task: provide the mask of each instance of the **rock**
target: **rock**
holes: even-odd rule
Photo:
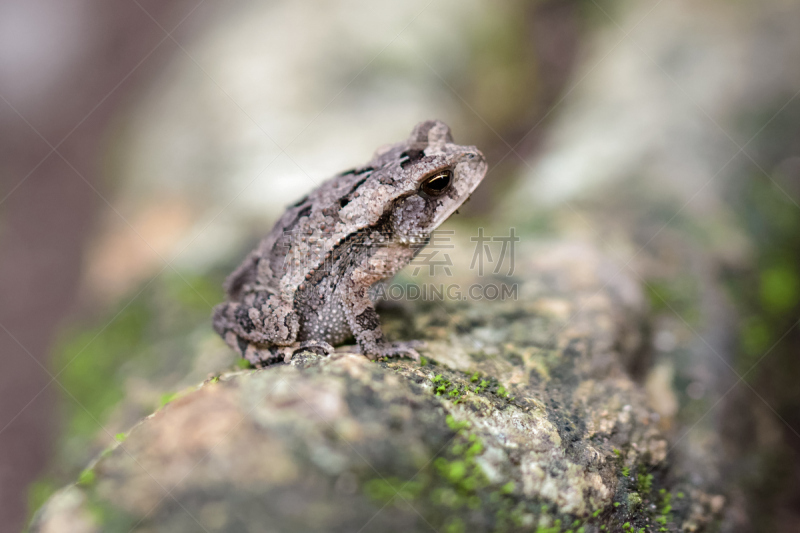
[[[647,304],[638,285],[615,271],[601,255],[585,245],[565,244],[527,251],[506,299],[481,302],[427,302],[413,315],[414,326],[429,342],[422,364],[404,360],[374,361],[344,350],[326,358],[303,352],[289,364],[215,376],[142,421],[84,472],[79,483],[57,493],[36,515],[30,531],[395,531],[564,531],[635,530],[699,530],[725,508],[725,501],[670,470],[671,447],[659,431],[659,416],[648,408],[644,388],[630,372],[646,364]]]

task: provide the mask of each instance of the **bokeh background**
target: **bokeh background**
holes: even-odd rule
[[[377,146],[405,138],[414,124],[429,117],[447,121],[459,143],[478,145],[487,156],[492,170],[461,216],[481,223],[522,226],[528,238],[582,238],[596,241],[647,276],[652,303],[655,377],[646,379],[655,409],[705,438],[704,427],[724,437],[713,442],[736,468],[726,480],[740,488],[741,530],[800,531],[800,339],[797,328],[800,295],[800,9],[795,0],[738,1],[706,0],[459,0],[259,2],[252,0],[3,0],[0,11],[0,531],[19,531],[30,515],[55,489],[78,478],[87,462],[133,424],[180,390],[237,361],[210,329],[210,308],[222,299],[221,281],[289,203],[334,173],[366,161]],[[681,247],[686,234],[698,250],[690,274],[671,267],[669,249]],[[659,242],[659,257],[620,245],[624,232],[642,247]],[[682,393],[665,399],[657,385],[666,381]]]

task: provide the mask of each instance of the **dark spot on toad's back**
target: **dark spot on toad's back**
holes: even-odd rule
[[[250,318],[246,307],[242,306],[235,310],[235,318],[238,324],[247,332],[251,332],[255,329],[255,325]]]
[[[409,149],[402,153],[401,157],[407,158],[406,160],[402,161],[400,166],[405,169],[408,166],[420,160],[424,157],[424,151],[420,149]]]

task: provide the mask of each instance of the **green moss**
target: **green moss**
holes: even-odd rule
[[[750,244],[747,261],[724,273],[731,299],[736,305],[739,316],[745,318],[739,328],[739,349],[736,355],[736,370],[745,377],[752,389],[778,413],[797,412],[800,405],[795,394],[797,378],[800,373],[800,360],[797,356],[797,342],[791,335],[783,336],[795,327],[800,311],[800,211],[796,204],[796,194],[783,186],[792,180],[780,163],[790,154],[794,153],[798,138],[795,133],[800,107],[794,105],[777,114],[776,109],[764,109],[764,116],[777,117],[759,136],[760,166],[773,176],[768,176],[758,169],[753,169],[751,174],[744,173],[730,184],[735,194],[728,198],[741,226],[745,229]],[[775,448],[762,448],[748,451],[747,461],[758,466],[759,474],[749,477],[744,488],[752,521],[760,532],[776,530],[775,517],[783,494],[797,492],[799,485],[794,477],[786,475],[784,465],[775,465],[773,455]],[[756,363],[769,351],[769,365]]]
[[[479,441],[474,442],[467,451],[467,455],[473,456],[482,453],[483,449],[483,445],[481,441],[477,440]]]
[[[493,530],[499,533],[527,529],[562,533],[568,530],[574,533],[585,530],[587,524],[573,516],[564,524],[572,524],[569,528],[562,527],[561,522],[553,519],[560,515],[557,510],[526,499],[522,501],[515,497],[516,483],[510,480],[501,485],[493,485],[486,476],[476,459],[486,449],[479,436],[471,432],[471,423],[457,420],[453,414],[446,414],[445,421],[447,428],[456,433],[452,442],[432,463],[433,473],[420,499],[440,509],[444,508],[466,512],[473,509],[481,509],[494,515]],[[476,373],[462,375],[456,371],[445,370],[438,374],[428,374],[433,394],[454,404],[464,399],[465,394],[474,392],[510,400],[508,389],[490,377],[482,377]],[[620,512],[627,515],[630,507],[642,507],[643,499],[637,492],[628,499],[624,493],[622,501],[628,503]],[[603,509],[595,509],[591,519],[596,519],[601,516]],[[641,479],[652,484],[653,478],[645,473]],[[623,456],[621,450],[613,450],[620,463]],[[477,385],[473,392],[466,388],[468,383]],[[391,492],[384,488],[384,499]],[[431,518],[431,523],[435,524],[437,519]],[[621,502],[616,502],[613,506],[618,507]]]
[[[451,483],[456,483],[464,479],[467,472],[467,467],[463,461],[453,461],[449,462],[445,461],[441,461],[437,466],[441,466],[440,470]]]
[[[224,300],[224,294],[221,286],[217,281],[201,275],[172,272],[164,276],[164,285],[168,295],[185,310],[206,313],[212,309],[214,304]]]
[[[470,426],[469,422],[463,421],[457,421],[450,413],[446,417],[446,422],[449,428],[454,431],[459,432],[460,430],[468,428]]]
[[[663,489],[659,491],[661,499],[658,511],[658,516],[655,517],[655,522],[665,529],[666,524],[671,521],[671,514],[672,508],[671,504],[672,494]]]
[[[87,504],[87,508],[95,522],[99,526],[102,531],[132,531],[140,521],[140,518],[136,518],[102,500],[90,498]]]
[[[653,480],[653,475],[647,472],[643,464],[642,466],[641,464],[637,478],[637,484],[638,492],[645,496],[650,494],[652,488]]]
[[[629,509],[633,510],[638,507],[642,504],[642,497],[636,492],[632,492],[628,494],[628,503]]]
[[[69,397],[64,403],[66,426],[63,430],[72,438],[83,436],[88,439],[99,430],[99,421],[104,420],[106,413],[123,398],[122,384],[116,373],[119,367],[131,353],[144,347],[147,326],[150,318],[150,312],[143,301],[135,301],[122,309],[107,326],[68,334],[57,344],[54,367]]]
[[[388,478],[381,478],[371,479],[364,483],[363,488],[365,494],[370,498],[376,501],[387,503],[397,497],[410,502],[418,498],[424,487],[423,482],[411,480],[403,481],[393,476]]]
[[[180,396],[180,392],[175,392],[173,393],[167,393],[162,395],[159,402],[159,408],[162,408],[173,401]]]
[[[779,264],[768,267],[761,272],[759,292],[762,305],[766,311],[774,315],[785,313],[795,307],[800,299],[800,283],[796,266],[789,264]]]
[[[506,493],[514,487],[513,482],[494,491],[499,498],[489,497],[490,483],[475,459],[484,452],[485,447],[480,437],[469,432],[470,422],[457,420],[451,413],[443,418],[447,428],[455,433],[451,442],[430,465],[430,469],[424,468],[417,477],[418,481],[406,482],[396,478],[372,479],[362,485],[365,495],[374,501],[386,504],[393,500],[399,491],[407,501],[416,501],[415,506],[425,517],[441,531],[465,531],[470,529],[461,514],[441,517],[442,508],[464,512],[481,509],[488,505],[492,507],[505,505]],[[431,382],[442,385],[449,382],[442,375],[431,377]],[[456,390],[457,384],[450,383],[450,390]],[[509,510],[508,521],[514,513]]]
[[[462,519],[458,517],[451,517],[447,522],[444,528],[445,533],[464,533],[466,529],[464,523]]]
[[[750,357],[759,357],[769,348],[773,335],[768,322],[760,317],[754,317],[745,322],[739,329],[740,339],[740,344],[745,354]]]
[[[553,525],[548,527],[544,526],[540,526],[536,529],[536,533],[562,533],[561,520],[556,520]]]
[[[677,314],[691,325],[698,325],[701,315],[698,305],[698,300],[700,292],[695,277],[684,276],[661,280],[652,280],[645,283],[646,292],[652,309],[657,313],[673,313]]]
[[[92,468],[87,468],[81,472],[77,481],[78,485],[86,487],[93,485],[96,479],[96,474]]]
[[[434,386],[434,394],[438,396],[444,396],[453,400],[454,400],[453,404],[458,404],[467,393],[471,392],[465,384],[459,388],[458,384],[446,379],[440,374],[439,374],[430,379]]]
[[[32,519],[33,513],[41,507],[60,487],[58,483],[52,479],[48,478],[42,478],[31,483],[28,488],[28,522]]]
[[[163,274],[122,298],[119,305],[111,308],[93,324],[71,324],[60,332],[53,347],[52,372],[63,387],[64,397],[59,403],[58,417],[62,422],[62,436],[56,441],[52,455],[52,464],[46,467],[45,476],[57,480],[62,485],[77,477],[81,469],[97,453],[96,436],[107,422],[107,417],[124,398],[128,387],[137,382],[147,383],[147,393],[188,372],[197,342],[203,342],[201,335],[193,334],[202,327],[205,335],[209,335],[209,306],[204,300],[214,303],[222,298],[221,277],[185,274]],[[131,401],[130,407],[140,408],[142,417],[157,405],[143,406]]]

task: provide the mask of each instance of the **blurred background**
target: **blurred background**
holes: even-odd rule
[[[488,225],[520,227],[527,239],[585,239],[598,243],[645,283],[652,300],[654,370],[643,379],[656,409],[691,446],[717,447],[721,462],[709,476],[740,507],[726,523],[735,531],[800,531],[800,338],[797,327],[800,305],[800,9],[795,0],[727,1],[717,0],[411,0],[407,2],[203,0],[5,0],[0,3],[0,517],[0,531],[19,531],[30,515],[54,490],[76,479],[89,460],[172,394],[238,362],[210,328],[211,307],[223,299],[221,281],[291,202],[334,173],[367,161],[377,146],[404,139],[418,121],[437,117],[451,125],[457,143],[477,145],[487,155],[491,171],[461,216]],[[658,396],[662,382],[678,392]]]

